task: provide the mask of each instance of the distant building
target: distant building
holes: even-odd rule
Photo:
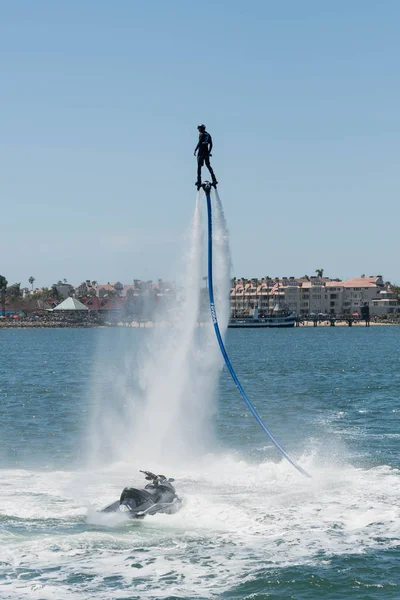
[[[175,285],[161,280],[157,282],[134,280],[133,284],[124,284],[118,281],[116,282],[91,286],[89,281],[80,284],[74,291],[79,291],[79,297],[84,305],[91,311],[96,311],[108,317],[120,317],[124,319],[139,320],[151,320],[159,315],[164,315],[164,308],[168,308],[170,301],[176,299],[176,292]]]
[[[260,315],[270,313],[277,304],[286,307],[300,316],[311,315],[359,315],[363,306],[369,306],[371,316],[382,314],[400,313],[400,304],[391,291],[386,288],[381,276],[355,278],[344,281],[318,277],[312,277],[308,279],[291,277],[277,280],[237,280],[230,291],[231,314],[235,316],[243,316],[252,315],[256,306]]]
[[[89,310],[85,305],[75,298],[69,297],[56,306],[53,310],[55,311],[74,312],[74,313],[79,312],[85,312]]]
[[[100,298],[104,297],[104,296],[112,294],[113,295],[117,295],[117,291],[112,284],[108,283],[107,284],[103,284],[99,285],[95,288],[97,295]]]
[[[94,289],[90,280],[87,280],[74,287],[75,293],[75,295],[79,297],[83,296],[89,292],[90,290]]]
[[[120,295],[124,288],[124,286],[121,282],[117,281],[111,284],[114,289],[115,289],[118,294],[119,295]]]
[[[68,298],[74,290],[74,288],[71,284],[65,283],[61,283],[63,284],[56,284],[56,288],[58,293],[65,298]]]
[[[372,302],[370,304],[370,314],[374,316],[377,315],[381,315],[400,314],[400,303],[398,299],[390,288],[386,288],[380,292],[379,297],[372,299]]]

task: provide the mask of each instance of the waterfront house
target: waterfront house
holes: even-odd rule
[[[361,306],[370,306],[370,315],[386,314],[400,312],[400,306],[391,290],[386,289],[382,276],[377,276],[353,278],[347,280],[331,279],[324,277],[315,277],[305,278],[285,277],[273,280],[269,278],[248,280],[243,279],[234,281],[230,294],[231,314],[237,317],[251,316],[256,306],[261,315],[270,313],[276,305],[285,306],[291,311],[300,316],[313,315],[327,315],[331,316],[360,314]]]

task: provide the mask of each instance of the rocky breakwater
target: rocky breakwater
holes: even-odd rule
[[[82,315],[70,314],[50,314],[27,316],[9,316],[0,318],[0,328],[11,328],[15,329],[20,328],[68,328],[97,327],[102,325],[101,319],[98,315],[90,313]]]

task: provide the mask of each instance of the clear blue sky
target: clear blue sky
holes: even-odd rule
[[[194,208],[196,168],[193,150],[197,140],[197,124],[204,121],[214,138],[213,162],[230,229],[234,275],[252,277],[313,274],[316,268],[325,268],[325,275],[344,277],[382,273],[386,279],[400,282],[399,262],[400,2],[361,0],[329,2],[301,0],[147,1],[122,0],[21,1],[0,1],[0,203],[1,207],[0,274],[26,285],[29,275],[36,276],[36,285],[48,285],[63,277],[75,284],[86,278],[104,281],[168,277]]]

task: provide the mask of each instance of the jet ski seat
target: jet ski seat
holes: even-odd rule
[[[163,486],[156,486],[153,484],[148,484],[145,486],[145,490],[150,494],[151,494],[152,500],[156,503],[160,500],[163,494]]]
[[[136,504],[138,505],[149,500],[155,501],[152,495],[149,491],[136,489],[137,488],[124,488],[121,494],[120,499],[120,503],[124,502],[126,499],[135,500]]]

